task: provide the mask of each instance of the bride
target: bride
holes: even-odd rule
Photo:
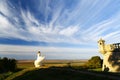
[[[46,57],[43,56],[42,57],[40,51],[38,51],[37,56],[37,58],[34,62],[35,67],[39,67],[43,64],[41,64],[42,60]]]

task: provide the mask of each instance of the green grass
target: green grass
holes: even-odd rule
[[[17,65],[18,69],[16,72],[11,72],[1,73],[0,76],[0,80],[6,80],[4,79],[8,80],[11,80],[16,77],[19,76],[28,71],[34,69],[34,65],[33,62],[25,62],[19,63],[18,61]]]
[[[6,72],[8,73],[4,73],[0,74],[0,80],[3,80],[7,77],[13,74],[13,72]]]
[[[95,69],[87,69],[91,71],[96,71],[101,72],[102,70],[102,68],[99,68]]]
[[[17,77],[20,76],[21,76],[27,72],[29,71],[36,70],[35,68],[27,68],[29,69],[24,69],[20,71],[16,72],[5,79],[6,80],[12,80]]]
[[[61,68],[43,68],[39,69],[35,70],[37,69],[33,69],[26,71],[22,71],[19,73],[20,75],[15,77],[16,78],[6,79],[7,80],[111,80],[108,78],[95,76],[86,74],[80,74],[82,73],[72,71],[68,68],[64,68],[60,67]],[[18,73],[16,74],[18,75]]]
[[[7,74],[9,73],[7,73],[1,76],[0,74],[1,79],[0,80],[102,80],[100,79],[105,80],[112,80],[114,79],[109,79],[105,77],[100,77],[93,75],[85,74],[77,72],[72,71],[69,69],[84,71],[84,70],[81,69],[80,66],[85,63],[81,62],[83,63],[72,63],[70,64],[62,62],[64,63],[56,63],[58,62],[54,63],[50,62],[48,63],[46,62],[42,68],[38,69],[39,68],[34,68],[33,60],[32,62],[31,62],[21,62],[17,64],[18,68],[21,69],[20,71],[12,73]],[[107,73],[101,72],[101,68],[97,69],[93,69],[85,70],[85,71],[89,71],[93,73],[100,74],[120,76],[120,74]],[[8,76],[5,76],[6,75]]]

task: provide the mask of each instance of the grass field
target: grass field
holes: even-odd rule
[[[42,67],[58,67],[71,66],[78,66],[82,65],[88,61],[86,60],[45,60],[41,63],[43,64]],[[25,60],[19,60],[17,65],[19,69],[20,68],[23,68],[34,67],[34,61],[32,60],[27,60],[29,61]]]
[[[5,79],[1,78],[0,80],[102,80],[100,79],[105,80],[116,80],[118,79],[114,79],[103,76],[97,76],[96,74],[110,75],[114,75],[115,74],[105,73],[101,72],[101,69],[94,69],[94,71],[90,70],[86,70],[84,74],[84,70],[83,69],[81,73],[81,70],[77,69],[77,70],[72,67],[78,66],[76,67],[78,67],[82,65],[88,61],[86,60],[44,60],[43,62],[43,66],[40,68],[34,68],[34,62],[33,60],[25,61],[27,60],[22,60],[17,62],[19,63],[17,64],[18,68],[22,69],[21,70],[14,73],[9,74],[9,75],[10,76]],[[118,73],[117,76],[120,76]],[[116,74],[115,75],[116,77]]]
[[[21,76],[16,77],[12,80],[102,80],[100,79],[105,80],[109,80],[109,78],[95,76],[86,74],[81,74],[78,72],[72,71],[67,68],[42,68],[40,69],[28,71]]]

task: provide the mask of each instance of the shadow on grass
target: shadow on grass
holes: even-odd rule
[[[37,69],[33,69],[29,71],[27,71],[21,75],[16,77],[13,79],[11,80],[102,80],[100,79],[105,80],[115,80],[113,79],[108,78],[104,77],[100,77],[95,75],[86,74],[78,72],[81,71],[85,72],[83,71],[87,72],[85,71],[94,73],[109,74],[107,73],[99,72],[84,70],[86,69],[75,69],[71,67],[51,67],[49,68],[43,68]]]

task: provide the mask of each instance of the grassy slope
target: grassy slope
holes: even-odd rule
[[[69,68],[42,68],[40,69],[27,71],[24,73],[21,74],[23,75],[18,76],[13,79],[6,79],[9,80],[102,80],[100,79],[105,80],[110,80],[107,78],[101,77],[89,75],[87,74],[81,74],[78,72],[71,71]]]
[[[6,72],[8,73],[4,73],[0,74],[0,80],[3,80],[7,77],[13,74],[13,72]]]
[[[44,68],[39,69],[35,69],[33,63],[33,61],[29,62],[20,62],[18,63],[18,67],[24,69],[20,71],[13,74],[6,79],[2,79],[5,80],[102,80],[100,79],[105,80],[112,80],[114,79],[109,79],[102,77],[95,76],[86,74],[82,74],[78,72],[70,71],[69,68],[63,68],[63,66],[67,66],[69,65],[65,61],[65,64],[62,60],[62,63],[52,62],[45,62],[44,66],[42,67]],[[61,68],[57,69],[52,68],[48,68],[46,67],[51,67],[53,66],[62,66]],[[79,64],[73,63],[70,65],[75,66],[73,65],[77,66],[81,66],[79,65],[82,63],[83,65],[83,62],[78,62],[81,63]],[[99,71],[101,70],[100,68]]]
[[[16,72],[5,79],[6,80],[12,80],[17,77],[20,76],[24,75],[25,73],[33,70],[37,70],[34,68],[27,68],[29,69],[24,69],[20,71]]]
[[[17,68],[23,69],[21,71],[9,74],[8,73],[4,74],[1,74],[0,76],[0,80],[5,80],[5,79],[6,78],[6,80],[12,80],[14,78],[18,76],[20,76],[27,72],[32,70],[35,69],[34,66],[34,61],[32,60],[27,60],[29,61],[24,60],[18,61],[17,65],[19,67]],[[71,63],[71,66],[76,65],[74,66],[78,66],[86,62],[86,60],[81,60],[83,61],[79,60],[44,60],[43,63],[44,66],[42,66],[43,68],[55,66],[57,67],[60,66],[58,67],[62,66],[60,67],[67,66],[68,66],[68,63]],[[7,79],[6,77],[8,77]]]

